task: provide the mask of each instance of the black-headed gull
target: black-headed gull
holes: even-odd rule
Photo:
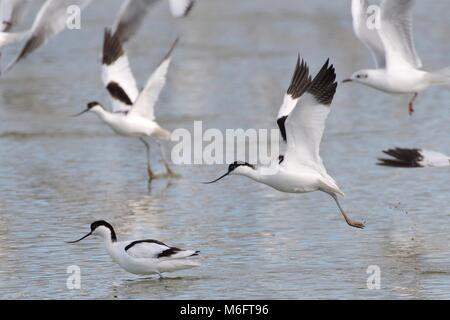
[[[349,78],[342,82],[349,82],[353,81],[388,93],[399,94],[414,94],[407,109],[411,115],[414,111],[414,103],[419,93],[431,86],[444,85],[450,85],[450,69],[444,69],[434,72],[421,71],[422,63],[414,47],[412,27],[412,12],[414,0],[382,0],[379,12],[379,19],[369,20],[367,13],[368,4],[366,0],[352,0],[352,13],[354,30],[357,36],[370,50],[375,60],[377,69],[369,69],[357,71]]]
[[[76,243],[92,235],[101,237],[109,254],[114,261],[127,272],[138,275],[147,275],[158,274],[161,278],[163,273],[172,272],[199,266],[199,262],[191,258],[199,255],[199,251],[189,250],[183,250],[176,247],[171,247],[157,240],[148,239],[129,241],[118,241],[116,234],[111,224],[105,221],[94,221],[90,227],[91,231],[87,234],[78,240],[69,242],[70,244]]]
[[[230,165],[226,174],[208,184],[216,182],[229,175],[242,175],[269,186],[282,192],[291,193],[303,193],[321,191],[330,195],[335,201],[344,218],[348,225],[358,228],[364,228],[364,224],[349,218],[340,205],[337,195],[344,195],[333,178],[327,172],[319,153],[320,145],[325,127],[326,120],[330,112],[330,107],[337,87],[335,70],[333,65],[329,66],[329,60],[325,63],[315,78],[311,80],[308,67],[305,62],[301,62],[299,57],[291,83],[279,112],[277,120],[282,137],[285,151],[281,156],[268,167],[258,166],[241,162],[236,162]]]
[[[378,165],[384,166],[395,167],[413,168],[416,167],[446,167],[450,166],[450,157],[444,154],[430,150],[420,149],[395,148],[383,151],[384,154],[388,155],[393,158],[380,158]]]
[[[112,103],[112,112],[108,111],[98,102],[90,102],[85,110],[76,116],[92,111],[116,133],[122,136],[138,138],[145,146],[147,151],[148,173],[150,182],[155,177],[150,165],[150,147],[144,137],[151,137],[160,141],[165,141],[170,139],[170,132],[160,127],[155,119],[154,108],[161,92],[166,82],[166,76],[171,60],[171,55],[178,41],[176,40],[165,57],[150,77],[143,90],[140,92],[130,67],[128,59],[123,49],[118,36],[106,29],[104,39],[102,80],[111,97]],[[160,143],[162,156],[168,176],[174,175],[165,158],[163,147]]]

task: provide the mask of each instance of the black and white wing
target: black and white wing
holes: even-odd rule
[[[112,34],[110,30],[105,30],[103,50],[102,69],[102,80],[111,97],[113,106],[112,111],[115,112],[128,112],[138,97],[139,96],[139,92],[136,81],[131,70],[127,56],[124,51],[120,40],[117,34]]]
[[[383,153],[391,157],[392,158],[381,158],[377,160],[379,161],[378,165],[384,166],[395,167],[409,168],[426,167],[446,167],[450,166],[450,158],[442,153],[437,152],[428,150],[419,149],[396,148],[383,151]]]
[[[135,258],[150,259],[181,259],[190,257],[198,255],[199,251],[187,250],[183,250],[175,247],[171,247],[157,240],[140,240],[132,242],[125,247],[125,251],[131,256]]]
[[[0,32],[8,32],[20,22],[24,17],[27,5],[31,0],[2,0],[0,6]]]
[[[119,13],[112,29],[113,33],[117,34],[121,42],[124,43],[130,39],[138,30],[142,24],[151,6],[158,2],[160,0],[125,0],[120,8]]]
[[[414,0],[383,0],[381,4],[381,17],[379,34],[385,48],[386,60],[386,66],[388,69],[407,68],[422,68],[422,63],[417,53],[414,45],[413,36],[412,9],[414,4]]]
[[[294,81],[297,73],[303,78],[304,85],[294,86],[293,97],[297,97],[296,102],[293,109],[287,117],[285,124],[286,138],[287,148],[282,165],[286,168],[291,170],[295,170],[302,166],[310,167],[325,175],[326,171],[319,153],[321,140],[324,132],[326,120],[330,112],[330,106],[337,88],[335,69],[332,64],[330,67],[328,59],[315,78],[311,82],[306,70],[306,64],[301,64],[297,63],[296,73],[294,75]]]
[[[378,21],[372,20],[369,21],[368,10],[368,5],[367,0],[352,0],[352,11],[353,25],[354,31],[357,37],[364,43],[371,53],[375,61],[377,68],[384,68],[386,64],[385,57],[385,53],[384,46],[382,42],[375,24]],[[379,12],[375,12],[371,14],[380,14]]]
[[[164,58],[157,68],[150,77],[145,87],[140,94],[137,100],[131,109],[130,114],[135,114],[154,120],[154,107],[166,82],[167,73],[171,60],[172,53],[178,42],[178,37],[173,44],[169,51]]]
[[[52,38],[67,28],[67,23],[69,15],[67,11],[67,7],[75,5],[82,9],[89,5],[92,0],[47,0],[39,11],[29,32],[28,33],[26,42],[20,52],[12,62],[8,66],[6,70],[10,69],[18,62],[34,51],[48,42]]]
[[[171,12],[174,17],[183,17],[189,14],[193,7],[195,2],[195,0],[169,0],[169,4]]]

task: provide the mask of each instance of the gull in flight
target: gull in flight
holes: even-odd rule
[[[334,200],[348,225],[358,228],[364,228],[364,224],[350,219],[342,208],[338,200],[338,195],[344,195],[333,178],[327,172],[319,153],[320,145],[325,127],[326,120],[330,112],[331,104],[337,87],[335,70],[333,65],[329,66],[329,60],[325,63],[314,79],[310,78],[308,65],[299,57],[291,83],[280,109],[277,122],[282,136],[284,153],[268,167],[257,166],[241,162],[236,162],[230,165],[227,173],[215,180],[206,184],[214,183],[229,175],[243,175],[257,182],[265,184],[279,191],[289,193],[303,193],[321,191],[331,196]]]
[[[32,26],[29,30],[22,32],[0,32],[0,48],[9,44],[19,42],[25,39],[25,43],[19,53],[7,67],[6,71],[11,69],[15,64],[40,47],[44,45],[52,38],[67,28],[67,20],[69,16],[67,12],[67,7],[75,5],[82,9],[83,9],[90,4],[92,0],[47,0],[40,9],[34,21]]]
[[[368,4],[366,0],[352,0],[352,8],[353,24],[356,35],[370,50],[376,62],[376,69],[369,69],[357,71],[349,78],[342,82],[356,82],[392,94],[413,94],[408,107],[410,116],[414,111],[414,103],[419,93],[431,86],[444,85],[450,85],[450,69],[444,69],[434,72],[421,71],[422,63],[416,51],[413,40],[412,23],[412,12],[414,0],[382,0],[379,15],[373,25],[368,16]]]
[[[147,152],[147,169],[150,182],[155,176],[151,168],[150,161],[150,146],[144,137],[152,137],[159,141],[166,141],[170,139],[170,132],[160,127],[155,118],[154,111],[154,107],[166,82],[166,76],[171,60],[171,55],[178,41],[176,40],[165,57],[150,77],[143,90],[139,92],[136,81],[131,70],[127,56],[124,51],[118,36],[106,29],[105,33],[103,51],[103,64],[102,79],[105,86],[110,95],[112,102],[112,112],[108,111],[98,102],[90,102],[85,110],[75,116],[77,116],[92,111],[117,134],[122,136],[138,138],[145,145]],[[175,176],[165,158],[162,144],[158,142],[160,146],[162,157],[168,176]]]
[[[384,166],[395,167],[413,168],[416,167],[446,167],[450,166],[450,157],[441,153],[433,151],[421,149],[414,149],[396,148],[383,151],[383,153],[393,158],[386,159],[388,158],[380,158],[378,165]]]
[[[101,237],[104,242],[106,249],[113,261],[125,270],[130,273],[138,275],[148,275],[157,274],[161,278],[163,273],[176,271],[200,266],[199,262],[191,258],[199,255],[199,251],[189,250],[183,250],[176,247],[171,247],[157,240],[148,239],[129,241],[118,241],[115,231],[110,223],[103,221],[96,221],[90,226],[91,232],[76,241],[66,242],[71,244],[76,243],[92,235]]]
[[[137,31],[141,25],[151,6],[160,1],[158,0],[125,0],[122,5],[113,27],[113,33],[117,34],[122,43],[124,43],[130,39]],[[194,0],[169,0],[170,9],[174,17],[184,17],[190,12],[194,5]]]

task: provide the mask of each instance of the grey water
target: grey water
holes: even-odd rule
[[[169,180],[158,179],[149,187],[147,183],[145,150],[138,140],[117,137],[93,115],[71,118],[93,100],[110,103],[100,80],[100,56],[104,28],[112,24],[121,1],[98,0],[82,14],[82,30],[66,31],[0,78],[0,299],[410,299],[450,299],[450,248],[449,169],[389,169],[374,165],[382,150],[396,146],[427,148],[449,154],[450,90],[433,88],[418,96],[414,117],[407,114],[408,96],[391,96],[358,85],[339,85],[327,126],[321,151],[326,166],[347,196],[341,201],[351,217],[365,221],[367,229],[359,230],[347,227],[331,198],[323,194],[288,195],[239,177],[230,177],[214,185],[201,185],[225,172],[226,165],[186,165],[173,167],[182,178]],[[276,128],[275,118],[290,80],[298,53],[306,59],[314,73],[328,57],[334,65],[340,81],[358,69],[372,67],[373,63],[369,53],[353,34],[350,15],[350,1],[264,0],[199,0],[190,17],[182,20],[173,20],[164,1],[152,10],[140,32],[126,47],[133,69],[142,86],[177,35],[181,36],[156,113],[162,126],[171,130],[182,128],[192,130],[194,120],[203,121],[204,128]],[[99,219],[107,220],[115,226],[119,239],[154,238],[172,245],[201,251],[202,267],[168,275],[165,280],[143,279],[126,273],[111,261],[99,239],[88,239],[75,245],[65,244],[88,233],[90,223]],[[450,65],[448,0],[418,1],[414,11],[416,44],[426,69],[438,69]],[[79,266],[81,271],[81,290],[68,290],[68,266]],[[379,290],[368,290],[368,266],[379,266],[381,273]],[[16,46],[3,50],[2,65],[6,64],[20,48]],[[164,171],[155,145],[152,150],[152,161],[157,172]]]

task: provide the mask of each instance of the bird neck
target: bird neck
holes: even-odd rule
[[[259,168],[254,169],[250,167],[246,166],[239,166],[241,167],[237,168],[235,174],[245,176],[251,179],[259,182],[263,180],[263,176]]]
[[[111,116],[112,118],[112,113],[111,113],[100,107],[96,107],[92,109],[92,113],[93,111],[98,117],[104,121],[108,121]]]

